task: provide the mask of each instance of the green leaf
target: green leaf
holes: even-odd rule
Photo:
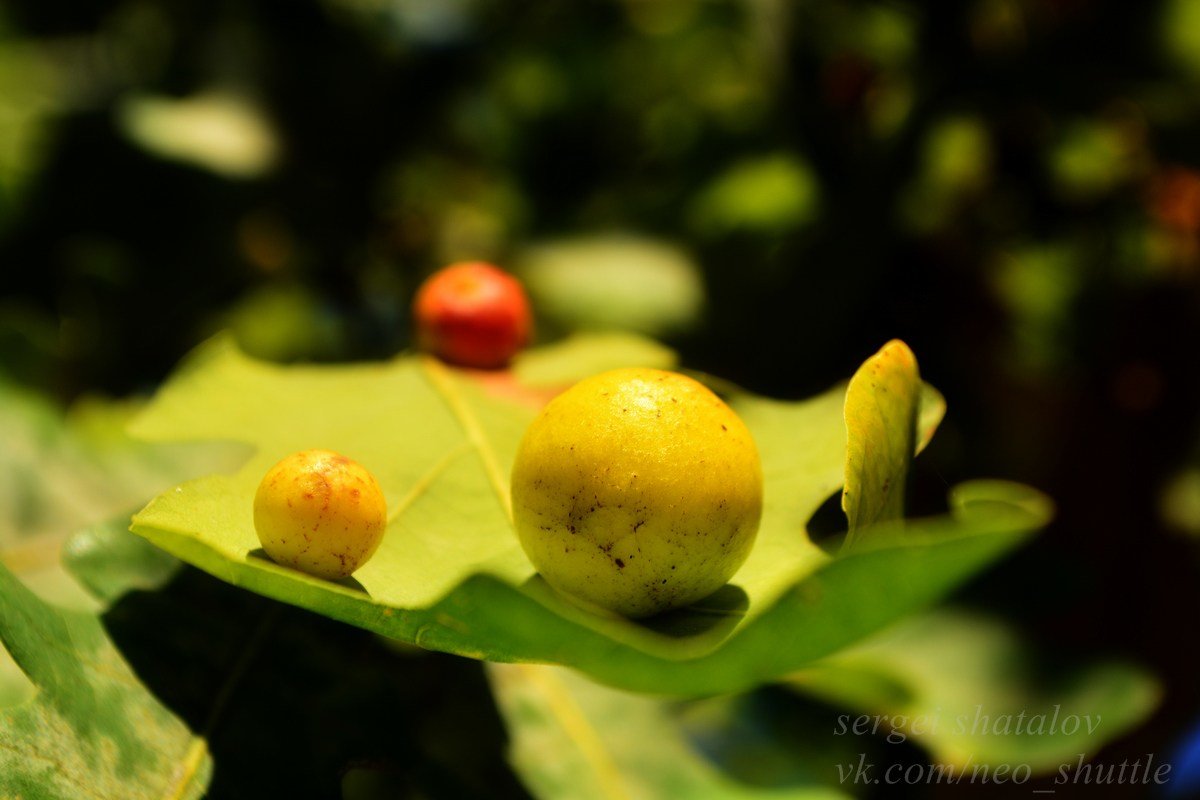
[[[915,356],[905,343],[894,339],[863,364],[851,379],[846,394],[844,414],[847,432],[845,475],[842,503],[850,527],[845,545],[852,546],[861,528],[902,518],[904,511],[904,491],[907,472],[917,447],[918,410],[921,403],[921,384]]]
[[[244,454],[245,447],[147,444],[126,436],[125,425],[138,408],[137,402],[83,398],[65,412],[40,395],[0,380],[0,562],[19,576],[42,599],[76,610],[95,610],[101,605],[64,570],[61,555],[68,534],[126,511],[112,526],[121,530],[108,534],[113,540],[154,552],[145,559],[174,560],[127,533],[129,508],[143,504],[156,493],[188,477],[228,467]],[[6,652],[0,649],[0,708],[30,695],[31,687]],[[107,566],[98,562],[94,576],[103,582]],[[101,563],[106,558],[102,551],[91,551]],[[140,577],[140,585],[147,588],[146,576]]]
[[[68,539],[63,548],[62,557],[64,566],[92,595],[105,604],[110,604],[128,591],[158,589],[174,576],[181,565],[178,560],[129,531],[130,514],[125,514],[77,532]]]
[[[774,679],[861,637],[948,592],[1045,522],[1049,508],[1033,492],[1007,484],[979,483],[962,488],[950,515],[872,534],[871,548],[832,559],[807,539],[804,525],[826,497],[840,487],[844,462],[843,390],[839,388],[807,401],[789,404],[735,392],[728,398],[761,445],[766,490],[763,519],[754,552],[731,584],[698,605],[642,622],[596,616],[562,599],[536,575],[517,542],[508,515],[508,471],[520,437],[535,410],[488,394],[477,381],[423,357],[403,357],[387,363],[329,367],[282,367],[249,360],[224,339],[203,347],[162,391],[133,428],[147,437],[248,441],[258,449],[239,472],[192,481],[161,495],[134,518],[133,530],[178,557],[236,585],[426,648],[494,661],[555,663],[576,667],[609,684],[640,690],[682,694],[727,691]],[[261,554],[252,519],[252,497],[266,468],[291,451],[312,447],[333,448],[357,459],[375,474],[387,495],[392,518],[381,549],[348,582],[330,583],[274,564]]]
[[[39,395],[0,381],[0,559],[46,600],[84,610],[95,606],[60,569],[60,553],[63,542],[72,532],[101,522],[142,504],[159,492],[187,478],[236,465],[245,457],[245,446],[183,445],[148,444],[131,439],[124,428],[139,408],[138,402],[84,398],[64,412]]]
[[[606,688],[561,668],[524,665],[492,665],[489,669],[492,685],[511,737],[510,759],[534,796],[548,800],[566,797],[588,800],[656,798],[724,800],[836,800],[847,795],[814,784],[772,788],[749,785],[721,772],[691,746],[673,717],[671,703]]]
[[[36,689],[32,683],[4,648],[0,646],[0,710],[25,702],[34,696]]]
[[[937,761],[949,764],[1027,764],[1036,772],[1050,772],[1063,764],[1073,763],[1081,752],[1088,757],[1144,720],[1156,707],[1160,693],[1156,681],[1142,669],[1116,661],[1064,669],[1040,663],[1035,649],[1000,621],[964,611],[940,610],[907,620],[879,635],[800,672],[789,681],[797,689],[874,717],[882,717],[881,736],[893,731],[928,748]]]
[[[204,740],[196,737],[146,690],[113,646],[97,617],[85,612],[62,611],[42,601],[0,565],[0,640],[39,690],[32,700],[0,711],[0,796],[74,800],[78,798],[200,798],[212,772]]]

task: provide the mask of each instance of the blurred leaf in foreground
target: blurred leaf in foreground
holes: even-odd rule
[[[154,493],[195,474],[228,468],[242,457],[244,448],[225,445],[150,445],[132,440],[123,430],[138,404],[84,398],[65,414],[45,398],[0,380],[0,564],[15,572],[39,597],[69,609],[94,610],[110,598],[104,587],[124,578],[113,572],[114,554],[122,555],[133,549],[141,551],[146,564],[157,565],[156,576],[140,575],[133,582],[144,589],[166,580],[178,561],[128,532],[129,511]],[[4,649],[0,647],[0,708],[30,696],[32,687]],[[95,524],[72,538],[75,548],[66,558],[80,562],[90,596],[63,567],[62,552],[69,533]]]
[[[37,689],[4,648],[0,646],[0,710],[30,700]]]
[[[41,601],[0,565],[0,640],[39,690],[35,696],[24,703],[0,710],[0,795],[43,800],[74,800],[82,796],[120,800],[139,798],[199,798],[203,793],[213,769],[204,740],[195,736],[148,692],[112,645],[98,617],[85,612],[62,611]]]
[[[901,622],[891,629],[794,675],[790,683],[797,689],[883,721],[878,734],[886,737],[893,730],[927,748],[937,761],[948,764],[1027,764],[1036,772],[1047,772],[1074,761],[1080,753],[1090,756],[1143,721],[1156,708],[1160,693],[1156,681],[1139,667],[1113,662],[1054,669],[1039,660],[1036,650],[1000,621],[965,611],[939,610]]]
[[[124,514],[77,532],[67,539],[62,555],[64,566],[90,593],[106,606],[130,590],[150,590],[160,588],[176,573],[181,565],[178,560],[129,531],[130,514]]]
[[[535,796],[549,800],[567,797],[583,800],[651,800],[655,798],[732,800],[838,800],[847,795],[812,783],[767,789],[742,782],[722,772],[691,747],[672,715],[669,702],[632,695],[598,685],[564,669],[537,665],[492,665],[488,667],[492,685],[512,738],[510,759]]]
[[[0,560],[47,599],[76,608],[92,608],[91,603],[62,571],[59,557],[62,543],[73,531],[102,522],[143,503],[151,495],[193,475],[230,468],[244,456],[244,447],[216,444],[158,445],[135,441],[124,433],[126,424],[139,407],[139,403],[86,398],[75,403],[65,414],[45,398],[0,380]]]

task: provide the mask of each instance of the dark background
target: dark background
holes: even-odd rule
[[[0,372],[64,403],[86,393],[149,393],[189,349],[216,330],[231,326],[252,353],[281,360],[385,358],[410,344],[409,300],[421,277],[455,258],[486,258],[517,269],[540,241],[624,233],[670,243],[685,253],[708,302],[690,321],[653,330],[682,351],[686,364],[778,397],[802,397],[842,379],[889,338],[904,338],[950,403],[948,420],[915,472],[914,511],[936,511],[948,485],[982,474],[1029,482],[1057,500],[1059,517],[1039,539],[970,587],[961,599],[1014,618],[1049,654],[1130,657],[1161,676],[1167,695],[1150,723],[1098,756],[1103,761],[1169,751],[1200,705],[1196,638],[1200,357],[1200,16],[1196,3],[988,0],[951,4],[682,0],[610,2],[334,0],[319,2],[131,0],[78,3],[15,0],[0,13]],[[264,129],[276,155],[238,169],[217,145],[174,156],[133,120],[139,108],[216,94],[235,97]],[[569,317],[543,321],[545,339],[573,326]]]

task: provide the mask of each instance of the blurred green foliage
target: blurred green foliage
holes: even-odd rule
[[[936,342],[970,312],[1008,318],[1007,356],[1022,369],[1055,369],[1078,354],[1045,319],[1058,313],[1070,328],[1082,297],[1137,286],[1195,284],[1198,199],[1161,180],[1188,168],[1187,133],[1200,119],[1193,96],[1196,2],[1176,0],[1130,8],[1091,2],[1052,7],[1023,0],[979,0],[936,15],[917,4],[762,0],[592,0],[565,8],[539,1],[514,10],[498,1],[330,0],[291,7],[172,5],[156,0],[110,0],[85,11],[16,3],[0,27],[0,225],[0,260],[11,274],[0,311],[0,347],[8,372],[66,397],[96,386],[120,391],[152,385],[189,346],[217,327],[233,327],[252,352],[284,360],[382,356],[410,343],[407,302],[419,278],[452,259],[487,258],[518,264],[527,253],[561,252],[561,263],[539,270],[535,287],[583,283],[574,270],[611,273],[609,294],[544,292],[549,331],[602,326],[671,334],[689,355],[741,368],[734,378],[790,394],[813,390],[871,343],[909,328]],[[681,270],[643,265],[635,254],[611,246],[613,233],[645,237],[684,251],[694,277],[625,279]],[[1012,253],[1084,251],[1048,296],[1012,288],[1039,271]],[[939,282],[979,294],[966,309],[920,316],[940,300]],[[876,286],[871,327],[840,313],[866,285]],[[730,341],[728,331],[751,319],[770,353]],[[839,348],[816,347],[812,339],[833,324]],[[804,375],[769,372],[780,361],[809,364]],[[1096,77],[1084,69],[1100,51],[1108,68]]]
[[[595,236],[569,240],[545,241],[520,252],[516,267],[542,320],[559,330],[622,330],[658,336],[675,334],[694,326],[701,317],[705,301],[704,287],[694,261],[677,247],[665,242],[627,236]]]

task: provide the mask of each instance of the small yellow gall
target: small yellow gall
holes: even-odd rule
[[[263,549],[275,562],[321,578],[334,580],[350,576],[373,555],[381,542],[387,523],[386,501],[377,482],[370,472],[353,460],[332,451],[314,449],[297,452],[284,458],[268,471],[259,486],[254,501],[254,524]]]

